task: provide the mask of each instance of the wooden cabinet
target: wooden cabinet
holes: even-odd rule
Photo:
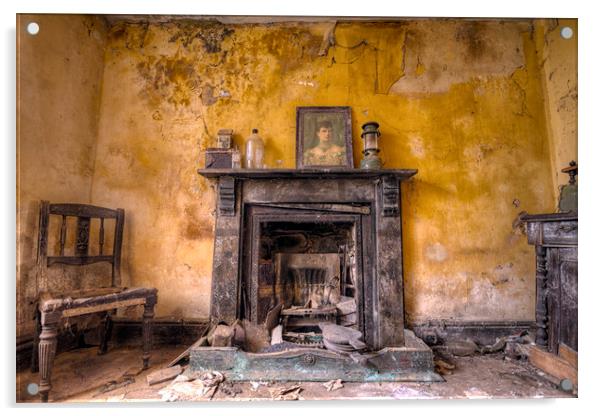
[[[537,327],[536,344],[546,348],[553,353],[558,353],[558,346],[562,342],[577,352],[578,346],[577,332],[578,306],[577,288],[578,284],[578,219],[576,213],[561,213],[557,214],[524,215],[520,218],[526,222],[528,242],[536,247],[536,323]]]

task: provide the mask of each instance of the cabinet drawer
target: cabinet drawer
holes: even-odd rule
[[[528,223],[527,228],[529,243],[533,244],[550,245],[554,246],[558,245],[562,246],[567,245],[577,245],[578,239],[578,221],[552,221],[550,222],[532,222]]]

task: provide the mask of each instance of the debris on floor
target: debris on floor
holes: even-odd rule
[[[455,356],[461,356],[461,357],[473,355],[479,351],[478,345],[473,341],[469,339],[464,340],[451,340],[447,342],[441,346],[432,346],[433,351],[440,351],[447,352]]]
[[[442,345],[432,345],[433,351],[442,354],[450,354],[454,356],[465,357],[477,354],[489,354],[504,351],[508,357],[518,359],[528,356],[528,348],[523,347],[534,344],[533,337],[526,331],[524,330],[516,334],[497,338],[493,344],[489,345],[480,345],[470,338],[462,339],[455,339],[449,340]]]
[[[518,359],[525,357],[527,350],[520,346],[534,344],[534,338],[525,330],[516,334],[496,339],[495,343],[489,346],[485,346],[481,348],[481,353],[487,353],[496,352],[504,350],[504,351],[508,357]]]
[[[523,344],[515,342],[506,342],[504,349],[504,353],[506,358],[519,360],[528,358],[530,349],[533,344]]]
[[[567,382],[561,384],[570,391],[562,390],[559,385],[562,380],[554,379],[525,360],[504,360],[504,352],[458,357],[440,350],[434,358],[454,365],[453,374],[445,376],[446,382],[423,383],[401,382],[366,383],[344,382],[344,389],[339,392],[328,392],[322,382],[307,382],[303,383],[259,380],[248,382],[238,382],[226,379],[219,385],[211,401],[246,401],[271,400],[270,389],[298,384],[302,388],[299,400],[388,399],[420,398],[455,399],[486,395],[491,398],[561,398],[577,397],[576,385],[571,392]],[[135,382],[100,395],[97,390],[112,380],[116,381],[127,374],[133,375],[141,369],[129,369],[140,362],[140,349],[136,347],[114,347],[104,356],[97,356],[97,348],[76,349],[57,355],[52,380],[54,394],[50,396],[50,401],[56,403],[74,403],[111,401],[134,402],[164,400],[193,401],[209,401],[210,391],[204,396],[196,395],[197,391],[206,388],[201,381],[195,381],[198,375],[186,372],[169,381],[148,387],[146,375],[165,367],[179,354],[186,349],[186,345],[160,345],[152,351],[151,367],[135,377]],[[39,396],[28,392],[28,386],[39,383],[40,376],[27,368],[17,372],[16,398],[19,403],[39,403]],[[228,382],[232,382],[236,396],[232,397],[227,391],[230,387]],[[566,360],[576,364],[576,360],[565,354]]]
[[[224,382],[224,375],[217,371],[209,371],[204,373],[198,378],[207,390],[203,391],[201,395],[209,394],[210,399],[214,395],[216,390],[220,383]]]
[[[327,391],[332,391],[340,389],[344,387],[341,379],[337,379],[335,380],[331,380],[323,384]]]
[[[251,389],[251,391],[256,391],[258,390],[260,386],[268,386],[270,383],[266,381],[256,382],[258,381],[250,381]]]
[[[174,379],[173,383],[180,382],[187,382],[192,380],[192,378],[185,374],[180,374]]]
[[[507,341],[507,337],[496,338],[496,342],[491,345],[488,345],[481,347],[481,352],[484,353],[490,353],[497,352],[503,350],[506,345]]]
[[[233,382],[224,382],[219,386],[219,391],[223,392],[226,395],[230,397],[235,397],[243,392],[243,390]]]
[[[211,400],[215,394],[219,386],[224,380],[224,376],[220,373],[216,371],[209,371],[202,374],[199,378],[192,380],[185,376],[176,378],[170,385],[164,388],[159,391],[162,401],[172,402],[177,401],[194,400],[200,398],[207,398]]]
[[[282,325],[278,325],[272,329],[271,334],[271,345],[275,345],[283,342],[283,327]]]
[[[451,364],[447,362],[442,359],[436,359],[434,360],[435,370],[436,372],[442,375],[448,375],[453,374],[453,370],[455,369],[455,365]]]
[[[486,392],[482,390],[477,387],[471,387],[464,391],[465,396],[470,399],[474,399],[491,398],[492,396]]]
[[[135,382],[135,377],[130,375],[124,375],[116,380],[109,381],[99,388],[97,392],[92,396],[95,397],[99,395],[125,386],[131,384]]]
[[[536,378],[523,371],[517,371],[515,372],[505,372],[499,373],[499,377],[511,381],[515,386],[527,385],[531,387],[540,387],[543,383]]]
[[[123,375],[124,376],[136,377],[137,376],[147,369],[141,366],[132,366],[134,367],[130,367]]]
[[[422,391],[421,390],[402,385],[396,388],[392,393],[394,398],[398,399],[413,398],[428,396],[429,395]]]
[[[140,374],[146,369],[141,366],[134,366],[125,371],[123,375],[116,380],[112,380],[108,382],[101,386],[93,396],[96,397],[107,392],[118,389],[125,386],[130,384],[135,383],[135,377]]]
[[[183,369],[180,365],[174,365],[176,366],[161,369],[156,371],[152,373],[147,376],[147,382],[149,386],[173,379],[182,373]]]
[[[361,339],[363,335],[360,331],[347,327],[326,322],[319,323],[319,326],[322,331],[324,347],[329,350],[340,353],[350,353],[363,350],[367,348],[367,346]]]
[[[300,400],[300,393],[302,389],[299,385],[294,385],[287,387],[278,387],[270,389],[270,395],[273,400],[281,401],[286,400],[286,401],[295,400]]]

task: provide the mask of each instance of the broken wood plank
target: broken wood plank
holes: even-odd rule
[[[160,383],[165,381],[170,380],[178,376],[183,370],[179,364],[174,366],[155,371],[147,376],[147,381],[148,385],[152,385]]]
[[[203,332],[201,337],[177,357],[169,363],[166,367],[171,367],[173,366],[185,358],[189,358],[191,349],[207,344],[207,334],[210,328],[210,325],[208,325]]]
[[[543,350],[538,347],[533,347],[530,349],[529,360],[530,363],[547,373],[561,380],[564,379],[569,379],[575,385],[577,385],[577,369],[564,359],[556,355]]]
[[[574,350],[565,344],[560,342],[558,351],[558,355],[565,360],[574,367],[577,368],[578,366],[578,355],[577,351]]]

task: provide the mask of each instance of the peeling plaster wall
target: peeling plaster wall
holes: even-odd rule
[[[536,42],[540,67],[541,67],[548,131],[550,142],[550,158],[555,199],[559,198],[559,188],[568,182],[568,175],[561,172],[562,168],[567,167],[571,159],[578,162],[577,145],[577,103],[578,99],[577,80],[577,62],[578,28],[577,19],[547,19],[545,20],[536,20]],[[561,38],[560,31],[565,27],[570,27],[573,32],[572,38],[568,39]]]
[[[17,328],[32,326],[33,309],[30,303],[36,295],[35,261],[37,244],[39,200],[44,199],[54,202],[74,202],[89,203],[95,159],[95,148],[97,136],[100,92],[102,77],[106,29],[104,21],[98,17],[70,15],[22,15],[17,15],[17,201]],[[26,26],[32,20],[40,25],[40,32],[33,37],[26,32]]]
[[[545,109],[533,27],[530,21],[473,21],[424,19],[384,22],[235,24],[185,20],[163,23],[116,23],[110,30],[106,49],[97,154],[92,187],[92,202],[126,208],[123,279],[132,286],[149,285],[159,288],[158,315],[208,317],[213,248],[215,196],[211,183],[195,174],[203,164],[202,149],[213,146],[219,128],[235,129],[234,143],[242,147],[245,138],[255,126],[266,142],[266,164],[295,167],[295,107],[351,105],[355,166],[361,159],[360,125],[372,119],[381,123],[381,152],[388,168],[417,168],[420,174],[403,187],[404,264],[406,308],[410,322],[432,319],[534,320],[534,255],[523,234],[511,226],[519,211],[549,212],[554,209]]]

